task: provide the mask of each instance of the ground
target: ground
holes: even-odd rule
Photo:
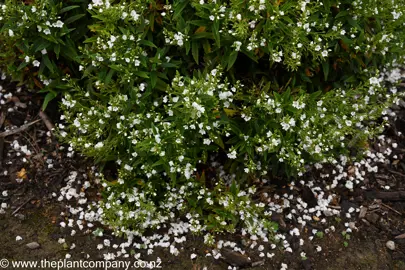
[[[60,222],[66,221],[68,217],[60,214],[66,211],[66,202],[57,200],[59,193],[71,171],[78,171],[81,178],[91,177],[95,170],[93,163],[76,153],[72,155],[67,146],[59,145],[57,138],[50,133],[44,121],[40,121],[20,132],[6,137],[0,136],[1,161],[0,176],[0,203],[7,203],[6,212],[0,215],[0,229],[3,233],[0,242],[0,258],[11,260],[55,260],[64,259],[68,253],[72,259],[102,260],[104,251],[95,248],[102,240],[89,231],[83,230],[72,236],[69,230],[60,226]],[[286,222],[284,217],[277,217],[281,232],[286,234],[294,252],[290,253],[277,248],[274,250],[275,256],[262,264],[257,252],[247,252],[253,262],[258,262],[258,266],[245,266],[251,269],[280,269],[281,263],[288,263],[288,269],[377,269],[405,269],[405,196],[401,192],[405,192],[405,139],[398,131],[405,133],[405,108],[395,107],[398,119],[393,119],[390,127],[385,132],[386,136],[397,142],[398,146],[393,150],[393,161],[390,165],[380,164],[379,172],[370,174],[365,185],[365,189],[355,189],[352,193],[342,188],[336,208],[342,209],[342,218],[330,217],[327,222],[328,227],[335,226],[335,232],[316,234],[312,241],[306,241],[302,248],[288,233],[294,221]],[[200,270],[205,269],[228,269],[229,265],[241,266],[246,258],[234,252],[222,252],[223,258],[217,260],[204,256],[211,250],[204,246],[202,236],[189,235],[178,257],[171,255],[166,249],[157,250],[151,255],[144,254],[143,259],[151,261],[159,257],[162,261],[162,269],[182,270],[187,269]],[[2,129],[9,129],[13,126],[21,126],[36,119],[41,119],[37,116],[40,109],[41,97],[32,94],[24,87],[2,107]],[[354,222],[350,224],[344,221],[344,215],[351,206],[357,208],[361,206],[368,209],[355,214]],[[313,228],[320,231],[326,229],[321,223],[309,222],[301,234],[311,237]],[[51,122],[58,123],[58,114],[54,103],[47,110]],[[243,239],[237,235],[222,235],[223,239],[242,243]],[[370,148],[378,152],[384,152],[377,140],[369,142]],[[112,243],[119,243],[119,239],[112,236],[106,229],[103,236],[110,239]],[[6,93],[17,88],[15,84],[5,84],[2,92]],[[26,245],[31,242],[37,242],[41,246],[36,249],[29,249]],[[395,242],[395,249],[390,251],[385,244],[390,240]],[[350,225],[353,232],[349,236],[341,234]],[[319,174],[313,172],[306,177],[319,178]],[[97,190],[90,190],[94,198],[98,197]],[[303,250],[306,254],[306,260],[299,255]],[[27,154],[25,149],[21,150],[24,145],[32,152]],[[199,256],[193,260],[189,256],[194,253]],[[317,245],[322,246],[322,251],[316,252]],[[58,239],[65,239],[66,243],[59,243]],[[16,241],[17,235],[23,239]],[[74,242],[75,248],[70,248]]]

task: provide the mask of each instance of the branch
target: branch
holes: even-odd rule
[[[0,137],[4,138],[5,137],[21,132],[27,129],[32,125],[40,121],[41,121],[41,119],[37,119],[37,120],[31,122],[23,125],[15,129],[6,131],[1,133],[0,132]]]

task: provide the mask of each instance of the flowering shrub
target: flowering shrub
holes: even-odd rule
[[[87,7],[87,13],[74,15],[83,19],[91,33],[78,35],[86,38],[83,43],[77,42],[62,54],[61,44],[72,44],[71,30],[59,14],[76,10],[75,6],[53,5],[41,0],[35,3],[36,9],[53,11],[51,16],[32,11],[34,6],[3,4],[1,39],[10,38],[10,44],[2,50],[11,55],[8,71],[15,71],[16,62],[22,67],[30,65],[48,80],[63,76],[56,66],[70,64],[72,69],[62,81],[49,86],[48,90],[69,89],[62,98],[63,118],[69,125],[58,125],[61,137],[81,152],[102,162],[113,161],[117,163],[119,175],[116,182],[105,181],[105,201],[100,215],[115,228],[140,235],[146,228],[157,228],[177,216],[173,213],[186,214],[195,232],[209,229],[215,231],[233,230],[240,223],[252,233],[265,234],[274,230],[274,224],[268,223],[259,203],[252,203],[248,194],[238,190],[258,177],[266,178],[267,173],[281,171],[292,177],[305,171],[305,165],[314,162],[326,162],[341,154],[348,154],[348,147],[362,147],[366,139],[381,131],[384,121],[377,120],[399,96],[395,87],[398,65],[403,63],[404,22],[403,6],[388,0],[376,1],[203,1],[174,1],[171,5],[156,1],[109,1],[93,0]],[[201,168],[211,167],[213,161],[223,163],[223,172],[213,180]],[[13,29],[10,22],[22,20],[29,28]],[[54,63],[40,50],[52,48],[55,54]],[[385,76],[391,73],[388,94]],[[25,43],[21,55],[14,50]],[[42,39],[49,40],[49,45],[38,45]],[[34,41],[35,31],[39,31],[39,41]],[[43,27],[33,30],[34,22]],[[32,52],[25,61],[26,50]],[[51,31],[51,39],[45,31]]]
[[[1,28],[0,35],[0,66],[17,81],[22,81],[32,87],[39,88],[48,93],[45,100],[44,107],[64,88],[60,80],[66,73],[75,76],[80,76],[76,62],[78,55],[77,45],[84,40],[85,35],[88,31],[86,16],[86,1],[36,1],[30,5],[26,5],[20,1],[8,0],[0,4],[0,24]]]

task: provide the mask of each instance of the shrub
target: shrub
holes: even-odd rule
[[[78,52],[77,45],[84,41],[85,35],[88,31],[86,13],[87,1],[77,0],[60,1],[44,0],[25,5],[22,1],[8,0],[0,6],[0,66],[17,81],[27,84],[32,88],[34,87],[42,92],[47,93],[44,104],[44,109],[48,102],[57,96],[60,91],[64,89],[61,79],[67,74],[76,77],[80,76],[77,63]]]
[[[362,147],[366,139],[381,131],[385,121],[377,120],[393,102],[398,101],[394,77],[403,61],[404,21],[403,6],[393,1],[318,1],[176,1],[166,5],[160,1],[94,1],[87,6],[86,24],[91,33],[81,34],[87,40],[74,43],[75,56],[60,54],[54,65],[71,63],[73,71],[54,87],[70,90],[64,94],[61,107],[68,126],[60,125],[60,136],[81,152],[102,162],[115,161],[120,169],[117,182],[105,181],[105,200],[102,213],[109,224],[122,231],[122,226],[137,234],[150,227],[156,228],[175,217],[171,208],[176,208],[177,213],[189,213],[189,222],[198,224],[196,231],[213,228],[217,231],[233,229],[242,222],[253,233],[265,234],[274,230],[274,224],[265,222],[267,214],[259,204],[251,203],[248,194],[235,192],[258,177],[266,179],[269,173],[293,176],[304,173],[306,164],[331,161],[338,155],[349,155],[348,147]],[[212,166],[212,157],[222,163],[225,172],[213,180],[205,174]],[[31,31],[20,30],[19,40],[32,49],[34,43]],[[10,43],[6,50],[15,61],[8,66],[10,72],[20,60],[10,53],[15,48]],[[11,25],[7,21],[2,28],[2,37],[17,38],[10,35]],[[45,63],[48,78],[63,76]],[[386,74],[390,74],[391,93],[387,93]],[[15,8],[17,13],[30,8],[19,3]],[[64,25],[61,31],[55,34],[69,39]],[[50,46],[55,50],[58,39]],[[2,11],[9,14],[8,5]],[[8,15],[7,20],[19,17]]]

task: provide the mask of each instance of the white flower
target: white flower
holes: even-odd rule
[[[192,105],[196,110],[202,113],[206,112],[205,111],[205,108],[198,104],[199,103],[193,102]]]
[[[46,28],[48,29],[46,29],[43,31],[45,35],[50,35],[51,33],[50,29]]]
[[[40,62],[37,60],[35,60],[32,62],[33,66],[38,67],[40,66]]]
[[[133,10],[132,10],[130,14],[133,19],[133,20],[137,21],[139,18],[139,14],[137,14],[137,12]]]
[[[197,255],[193,253],[194,254],[191,254],[190,258],[193,260],[194,259],[198,256]]]
[[[380,85],[380,83],[378,79],[379,78],[373,77],[369,79],[370,84],[375,85]]]
[[[47,50],[44,48],[45,49],[41,50],[41,52],[43,55],[47,54]]]
[[[8,31],[10,37],[13,37],[14,36],[14,32],[10,29]]]
[[[295,126],[295,121],[292,117],[289,121],[290,126]]]
[[[203,140],[203,144],[210,145],[211,141],[211,140],[206,138]]]
[[[103,147],[104,146],[103,142],[98,142],[94,147],[94,148],[98,149]]]
[[[110,244],[110,240],[106,239],[104,239],[103,243],[105,244],[103,245],[109,247],[111,243]]]
[[[58,20],[54,25],[54,27],[61,28],[63,27],[64,23],[62,21]]]
[[[59,238],[58,241],[59,244],[61,244],[65,243],[65,239],[63,238]]]
[[[235,41],[232,46],[235,47],[235,51],[240,51],[240,48],[242,44],[240,41]]]
[[[327,57],[328,56],[328,52],[329,51],[326,50],[322,51],[322,55],[323,57]]]
[[[16,239],[16,241],[21,241],[22,239],[22,237],[21,236],[17,236]]]
[[[282,129],[285,129],[283,130],[288,131],[290,128],[291,127],[289,123],[281,122]]]
[[[227,154],[228,158],[232,159],[236,159],[237,155],[237,153],[234,149],[232,152]]]
[[[220,100],[224,100],[227,99],[233,95],[233,93],[229,91],[225,91],[227,92],[220,92],[219,94],[219,98]]]

